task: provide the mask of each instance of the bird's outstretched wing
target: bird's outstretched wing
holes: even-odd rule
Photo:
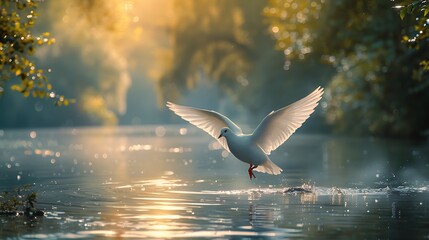
[[[266,116],[254,131],[252,135],[253,141],[267,154],[269,154],[286,141],[306,120],[314,110],[322,96],[323,92],[323,88],[319,87],[307,96],[296,102],[291,104],[288,106],[273,112]]]
[[[222,138],[218,139],[218,137],[222,128],[227,127],[233,131],[237,135],[243,134],[241,128],[239,127],[227,117],[221,114],[214,111],[190,107],[179,105],[169,102],[165,105],[176,114],[185,120],[189,122],[199,128],[203,130],[219,141],[222,146],[227,150],[230,151],[226,142],[226,138]]]

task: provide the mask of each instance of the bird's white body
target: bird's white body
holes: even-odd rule
[[[227,128],[221,131],[221,135],[227,139],[227,144],[230,151],[236,158],[243,162],[247,163],[251,165],[251,167],[256,166],[253,170],[265,173],[276,175],[281,173],[282,169],[275,164],[270,160],[268,156],[257,144],[254,139],[252,135],[248,134],[241,134],[237,135],[230,131],[229,132]]]
[[[269,160],[268,156],[264,153],[262,149],[257,146],[252,140],[251,135],[240,135],[230,134],[227,138],[227,143],[230,150],[233,155],[238,159],[246,163],[251,164],[258,166],[265,162],[265,161]],[[248,149],[245,151],[241,150],[243,149]]]
[[[324,89],[319,87],[307,96],[300,100],[288,106],[268,114],[258,126],[252,134],[243,134],[242,129],[225,116],[214,111],[201,109],[178,105],[168,102],[167,107],[185,120],[191,123],[205,131],[218,140],[223,147],[234,155],[238,159],[250,165],[248,172],[251,179],[254,177],[252,170],[276,175],[281,173],[282,169],[275,164],[269,159],[268,155],[287,140],[305,121],[314,110],[322,96]]]

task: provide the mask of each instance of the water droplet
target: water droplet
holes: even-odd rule
[[[378,173],[375,175],[377,179],[378,177],[379,179],[379,174]]]
[[[8,163],[7,162],[6,167],[10,169],[12,166],[12,165]]]
[[[30,134],[29,134],[32,139],[34,139],[38,136],[37,135],[36,131],[31,131]]]
[[[41,112],[42,111],[44,107],[42,103],[41,102],[37,102],[35,105],[35,107],[34,107],[36,112]]]
[[[50,164],[55,164],[56,161],[53,157],[50,162],[52,163]]]
[[[156,136],[161,137],[165,136],[166,132],[166,129],[164,127],[160,126],[159,126],[155,128],[155,132]]]
[[[180,135],[186,135],[187,133],[187,129],[185,128],[180,128],[179,131]]]
[[[17,179],[18,181],[22,178],[21,177],[20,175],[17,175]]]

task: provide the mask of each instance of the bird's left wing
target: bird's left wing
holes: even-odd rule
[[[210,110],[201,109],[179,105],[169,102],[165,105],[176,114],[185,120],[189,122],[199,128],[203,130],[219,141],[222,146],[227,150],[230,151],[225,138],[218,139],[218,137],[222,128],[227,127],[233,131],[237,135],[243,134],[241,128],[239,127],[227,117],[217,112]]]
[[[252,136],[253,141],[267,154],[269,154],[286,141],[306,120],[314,110],[322,96],[323,92],[323,88],[319,87],[307,96],[288,106],[273,112],[266,116],[253,133]]]

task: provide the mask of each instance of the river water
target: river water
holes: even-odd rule
[[[385,239],[429,239],[429,142],[419,142],[370,138],[349,138],[318,135],[294,135],[269,157],[285,171],[281,175],[275,176],[255,172],[256,179],[249,180],[246,165],[224,151],[208,136],[196,129],[184,126],[146,126],[140,127],[10,130],[0,130],[0,190],[5,191],[24,184],[31,184],[38,195],[37,207],[45,211],[45,217],[30,218],[22,216],[0,216],[0,239],[82,239],[133,238],[137,239],[194,238],[215,238],[219,239],[242,238]],[[311,192],[298,191],[304,188]]]

